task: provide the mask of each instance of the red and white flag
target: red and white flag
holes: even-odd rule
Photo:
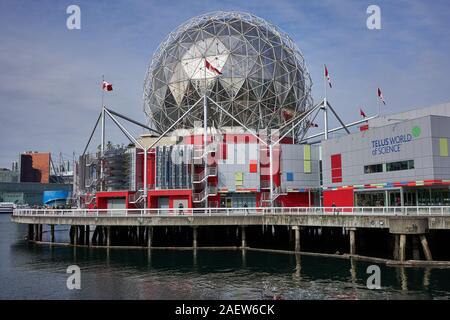
[[[386,105],[386,103],[383,96],[380,88],[378,88],[377,93],[378,97],[383,104]]]
[[[330,87],[331,89],[332,87],[332,85],[328,70],[325,64],[324,67],[325,76],[327,80]]]
[[[223,74],[216,68],[207,60],[205,58],[205,67],[209,70],[213,72],[218,75],[219,75]]]
[[[102,89],[105,91],[112,91],[113,89],[112,84],[105,81],[103,81],[102,85]]]
[[[360,111],[360,115],[364,118],[366,118],[367,117],[363,110],[361,108]]]

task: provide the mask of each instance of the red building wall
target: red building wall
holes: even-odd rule
[[[354,205],[354,193],[353,188],[347,188],[349,189],[333,190],[329,190],[323,191],[323,206],[326,207],[332,207],[333,203],[338,207],[353,207]]]
[[[297,192],[295,193],[288,193],[287,195],[283,195],[278,197],[277,200],[281,202],[283,207],[307,207],[311,206],[309,202],[309,197],[308,192]],[[311,202],[312,200],[312,195],[311,197]]]

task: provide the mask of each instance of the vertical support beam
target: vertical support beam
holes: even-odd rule
[[[34,226],[33,224],[29,224],[28,227],[28,241],[34,240]]]
[[[55,241],[55,227],[56,226],[52,225],[49,227],[51,228],[50,233],[51,231],[51,238],[50,240],[53,244]]]
[[[86,225],[85,228],[85,244],[88,246],[90,246],[90,225]]]
[[[406,259],[406,236],[405,234],[401,234],[400,237],[399,251],[400,250],[399,256],[399,260],[402,262],[404,262]]]
[[[402,187],[400,187],[400,203],[403,208],[404,205],[404,188]]]
[[[269,146],[269,163],[270,185],[270,202],[272,208],[273,206],[273,189],[274,185],[273,176],[273,152],[272,139],[269,140],[271,140]]]
[[[111,233],[110,226],[107,226],[106,229],[106,246],[109,248],[111,244]]]
[[[301,251],[300,238],[300,226],[294,226],[292,229],[294,230],[295,236],[295,252],[299,252]]]
[[[72,226],[73,234],[73,245],[76,246],[77,246],[78,240],[78,227],[76,226]]]
[[[147,226],[147,246],[149,250],[152,246],[152,239],[153,231],[153,227],[149,226],[148,228]]]
[[[38,224],[37,227],[37,241],[42,241],[42,233],[43,233],[42,229],[42,225],[40,224]]]
[[[247,247],[246,238],[246,228],[245,226],[241,226],[241,246],[242,248],[246,248]]]
[[[350,254],[352,255],[355,255],[356,253],[356,228],[351,228],[347,229],[349,230],[350,250]]]
[[[148,150],[147,146],[144,150],[144,184],[143,188],[144,202],[144,209],[148,208],[147,207],[148,185],[148,180],[147,182],[148,176],[148,172],[147,174],[148,166]]]
[[[199,227],[194,226],[193,229],[193,248],[197,248],[198,243],[197,242],[198,229],[197,228]]]
[[[203,153],[207,152],[208,137],[207,130],[208,126],[207,125],[207,121],[208,117],[207,112],[207,102],[206,85],[205,87],[205,91],[203,105],[204,118],[203,123],[204,130]],[[206,198],[205,203],[205,208],[209,207],[208,206],[208,180],[206,180],[205,185],[205,194]],[[206,153],[206,158],[204,160],[204,174],[205,178],[207,176],[208,162],[208,156]]]
[[[424,253],[425,257],[427,261],[431,261],[433,260],[432,258],[431,251],[430,251],[426,237],[423,233],[421,236],[420,234],[420,239]]]

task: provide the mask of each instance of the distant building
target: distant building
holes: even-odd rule
[[[49,191],[62,193],[70,195],[72,190],[73,173],[68,171],[70,168],[69,163],[64,163],[64,167],[62,166],[54,168],[52,162],[50,153],[34,152],[25,152],[19,156],[19,162],[13,162],[11,166],[12,170],[4,168],[0,168],[0,202],[12,202],[17,204],[42,205],[44,202],[44,193]],[[58,198],[58,204],[64,200]]]
[[[8,182],[6,183],[14,182],[18,182],[19,180],[19,173],[20,172],[11,170],[4,168],[0,168],[0,183],[3,182]]]
[[[8,183],[0,183],[0,202],[12,202],[17,204],[42,205],[43,203],[43,199],[44,191],[63,190],[68,191],[72,191],[72,185],[68,184],[50,183],[46,184],[38,183]]]
[[[51,163],[50,153],[32,152],[27,152],[20,155],[20,182],[31,182],[50,183],[50,161]]]

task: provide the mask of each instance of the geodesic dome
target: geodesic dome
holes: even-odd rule
[[[277,128],[294,116],[310,107],[312,102],[311,93],[311,80],[302,55],[291,39],[276,27],[262,19],[250,14],[237,12],[213,12],[193,18],[176,29],[162,43],[153,56],[144,85],[144,110],[154,128],[164,131],[178,119],[197,101],[206,94],[246,126],[254,129]],[[239,125],[210,102],[208,108],[208,125],[218,127]],[[198,108],[181,121],[177,128],[192,128],[195,121],[203,121],[203,110],[201,102]]]

